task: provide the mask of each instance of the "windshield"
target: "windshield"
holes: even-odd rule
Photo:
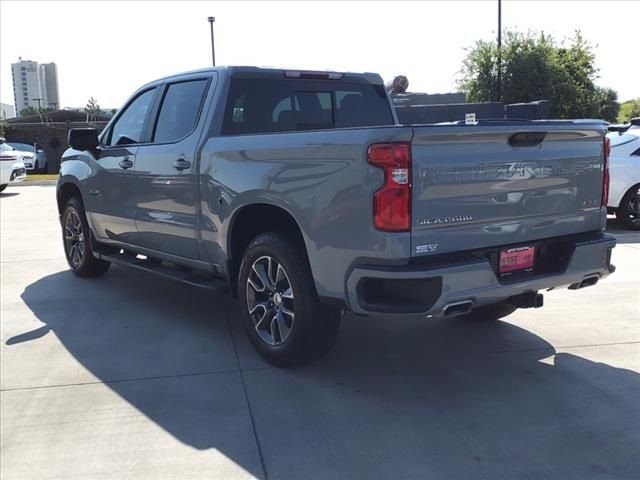
[[[17,143],[12,142],[7,144],[13,147],[17,150],[24,151],[33,151],[35,146],[23,143]]]
[[[631,142],[635,140],[638,136],[627,134],[622,134],[622,135],[615,133],[611,133],[607,135],[610,139],[611,145],[612,148],[621,146]]]
[[[3,144],[0,144],[0,151],[12,151],[15,149],[9,145],[5,143],[1,143]]]

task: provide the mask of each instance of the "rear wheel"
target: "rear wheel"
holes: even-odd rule
[[[621,202],[619,207],[616,211],[616,217],[623,227],[632,230],[640,230],[640,184],[634,186],[626,193]]]
[[[517,310],[516,306],[502,302],[494,304],[481,306],[473,309],[470,313],[460,316],[460,318],[475,321],[494,321],[507,316],[513,313]]]
[[[338,309],[321,304],[317,298],[311,273],[303,253],[279,233],[262,233],[254,239],[247,248],[243,257],[238,277],[238,293],[241,304],[243,322],[251,341],[256,349],[268,362],[283,367],[300,365],[316,359],[325,354],[335,342],[340,322],[340,313]]]
[[[63,241],[66,259],[73,273],[81,277],[93,277],[103,275],[110,268],[110,263],[94,257],[91,244],[90,237],[91,233],[86,218],[84,209],[81,200],[76,197],[69,199],[65,206],[62,217],[62,225]]]

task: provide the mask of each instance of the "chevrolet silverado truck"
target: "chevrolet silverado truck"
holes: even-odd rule
[[[593,285],[614,271],[610,256],[616,240],[605,233],[608,180],[608,144],[603,123],[594,121],[488,121],[467,125],[399,125],[380,75],[232,67],[216,67],[159,79],[137,90],[99,135],[95,129],[71,129],[60,172],[57,196],[65,254],[71,270],[80,277],[100,276],[113,264],[137,268],[217,292],[230,291],[240,302],[244,326],[255,348],[268,361],[281,366],[299,365],[325,354],[335,340],[342,314],[402,316],[438,317],[461,316],[476,320],[500,319],[519,308],[542,307],[542,290],[563,287],[578,289]]]

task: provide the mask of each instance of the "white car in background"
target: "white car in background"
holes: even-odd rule
[[[9,184],[20,182],[26,179],[26,170],[20,153],[11,147],[4,143],[0,143],[0,192],[5,190]]]
[[[607,208],[610,213],[615,213],[618,220],[625,228],[633,230],[640,230],[640,122],[624,128],[619,131],[606,134],[610,140],[611,148],[609,160],[610,170],[610,182],[608,202]]]
[[[27,170],[34,170],[37,160],[35,152],[33,151],[33,147],[26,146],[22,148],[17,147],[13,144],[9,143],[5,143],[5,145],[11,148],[15,151],[21,156]]]
[[[35,170],[33,171],[44,170],[46,173],[47,165],[47,159],[43,148],[37,143],[30,144],[21,142],[7,142],[5,143],[21,153],[25,166],[28,171]]]

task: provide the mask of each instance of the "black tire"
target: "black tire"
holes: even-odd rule
[[[3,184],[5,185],[0,185],[0,192],[4,191],[7,188],[8,184]]]
[[[258,235],[248,246],[243,256],[238,276],[238,294],[243,322],[252,344],[266,361],[280,367],[298,366],[320,358],[333,346],[339,329],[340,313],[338,309],[322,304],[318,300],[312,275],[303,252],[279,233],[269,232]]]
[[[624,196],[620,204],[619,208],[616,209],[616,217],[618,221],[624,228],[636,231],[640,230],[640,184],[637,184],[629,189]]]
[[[62,217],[62,229],[63,245],[67,261],[73,273],[80,277],[94,277],[102,275],[108,271],[110,263],[94,257],[92,248],[91,233],[86,217],[82,201],[77,197],[73,197],[66,202]]]
[[[482,322],[495,321],[510,315],[516,311],[518,307],[502,302],[494,304],[481,306],[473,309],[470,313],[460,316],[461,319],[466,320]]]

